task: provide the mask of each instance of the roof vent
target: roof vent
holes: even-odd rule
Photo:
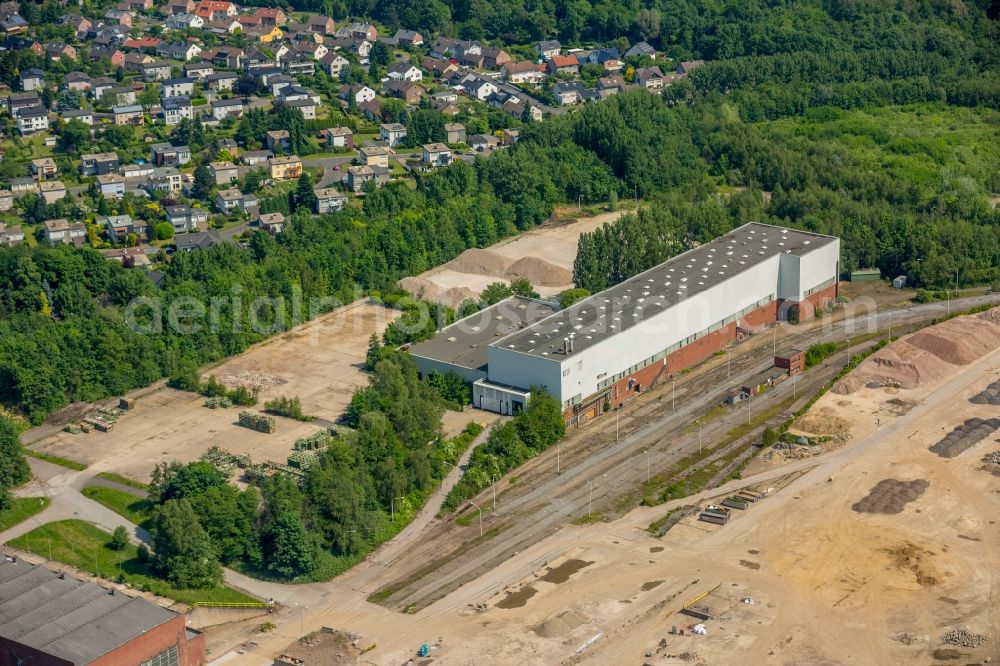
[[[450,342],[455,342],[457,338],[455,336],[451,336],[446,339]]]

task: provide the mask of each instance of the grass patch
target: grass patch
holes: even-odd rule
[[[148,484],[142,483],[116,473],[110,472],[101,472],[96,475],[100,478],[111,481],[137,489],[147,491],[149,487]]]
[[[151,501],[145,498],[140,498],[128,492],[122,490],[100,486],[89,486],[82,489],[82,494],[114,511],[134,524],[147,528],[153,513],[153,505]]]
[[[9,542],[11,546],[96,574],[101,577],[129,584],[133,587],[188,604],[200,602],[247,603],[259,602],[259,600],[231,588],[223,587],[200,589],[178,589],[155,574],[148,565],[138,561],[136,545],[130,544],[120,552],[110,548],[111,535],[87,522],[79,520],[63,520],[43,525],[28,533]]]
[[[50,502],[50,498],[46,497],[16,497],[11,499],[11,506],[0,512],[0,532],[5,531],[10,528],[39,513],[47,507]]]
[[[571,524],[578,525],[587,525],[599,522],[603,520],[604,516],[603,512],[592,512],[573,520]]]
[[[87,464],[81,463],[64,458],[35,451],[31,449],[25,449],[25,453],[32,457],[73,470],[80,471],[87,469]]]

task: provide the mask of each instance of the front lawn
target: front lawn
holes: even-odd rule
[[[72,519],[47,523],[22,536],[8,542],[11,546],[96,574],[100,577],[127,583],[133,587],[188,604],[201,602],[244,603],[256,603],[260,601],[229,587],[221,587],[201,589],[178,589],[155,574],[148,565],[137,560],[137,547],[131,543],[122,551],[115,551],[110,547],[111,535],[88,522]]]
[[[81,491],[83,495],[98,502],[114,511],[134,524],[148,528],[147,522],[151,519],[153,506],[149,500],[119,489],[101,486],[88,486]]]
[[[0,533],[20,523],[43,510],[49,505],[50,501],[49,497],[16,497],[11,499],[11,506],[7,509],[0,512]]]

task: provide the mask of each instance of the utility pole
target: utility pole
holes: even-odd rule
[[[776,335],[777,325],[776,323],[772,329],[772,356],[776,356]]]
[[[593,515],[592,508],[593,481],[588,481],[589,489],[588,515],[588,517]]]
[[[891,342],[892,338],[891,332],[892,320],[892,313],[890,310],[888,313],[889,324],[888,325],[888,341]]]
[[[751,411],[752,391],[748,393],[748,397],[747,401],[748,405],[748,425],[751,424]]]
[[[672,411],[675,411],[675,396],[676,380],[676,376],[675,374],[672,378]]]
[[[646,482],[648,486],[650,479],[650,453],[648,449],[645,450],[646,458],[646,465],[647,469]]]
[[[470,499],[469,504],[471,505],[479,511],[480,536],[482,539],[483,535],[483,531],[482,512],[481,508],[474,502],[473,503]]]
[[[793,400],[796,399],[796,384],[797,374],[793,374],[795,375],[792,375],[793,395]]]
[[[615,410],[616,416],[616,445],[619,441],[619,424],[620,408]]]
[[[731,379],[731,350],[728,346],[726,349],[727,363],[727,381]]]
[[[849,366],[851,361],[851,342],[850,338],[847,338],[847,364],[845,365]]]
[[[495,511],[496,507],[496,494],[495,483],[496,479],[495,475],[491,475],[492,497],[492,510]]]
[[[697,420],[699,431],[699,454],[701,454],[703,450],[702,426],[701,418]]]
[[[561,475],[561,462],[560,458],[561,448],[561,441],[557,443],[557,475]]]

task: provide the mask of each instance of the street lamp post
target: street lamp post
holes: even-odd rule
[[[593,515],[592,508],[593,480],[589,481],[588,480],[589,490],[588,513],[588,517]]]
[[[474,502],[470,500],[468,503],[478,510],[479,514],[480,534],[481,539],[483,535],[482,509]]]
[[[672,378],[672,411],[675,411],[675,396],[676,380],[676,376],[675,374]]]
[[[851,339],[847,337],[847,364],[845,365],[849,366],[851,361]]]
[[[495,483],[496,479],[495,475],[491,475],[492,499],[492,510],[496,510],[496,494]]]
[[[557,475],[561,475],[561,441],[557,443]]]
[[[731,379],[731,351],[729,347],[726,348],[727,362],[727,381]]]
[[[699,431],[699,454],[701,454],[703,450],[702,426],[701,418],[697,420]]]
[[[645,450],[646,458],[646,466],[647,468],[646,481],[648,485],[650,481],[650,453],[648,449]]]

